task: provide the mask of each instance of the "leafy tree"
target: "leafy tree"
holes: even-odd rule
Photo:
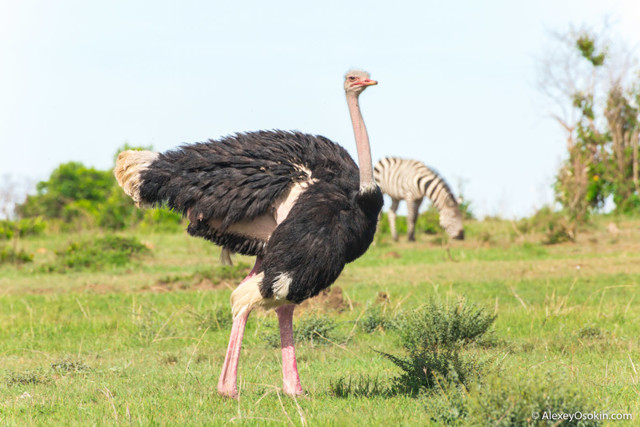
[[[38,217],[63,221],[67,227],[93,227],[97,226],[109,229],[120,229],[141,223],[148,227],[154,228],[175,229],[182,221],[181,215],[165,209],[157,209],[146,212],[136,208],[133,202],[118,185],[111,170],[103,171],[88,167],[78,162],[70,162],[61,165],[53,171],[48,180],[37,183],[36,194],[28,196],[24,203],[16,206],[16,213],[23,218],[34,218]],[[114,157],[114,163],[118,152],[131,149],[137,150],[150,149],[152,147],[134,147],[126,144],[119,149]]]
[[[30,195],[23,204],[17,206],[17,212],[22,217],[32,217],[41,216],[45,218],[54,218],[68,220],[73,216],[77,216],[79,211],[88,207],[87,203],[76,204],[82,201],[93,205],[105,202],[114,182],[111,172],[97,170],[93,168],[89,168],[78,162],[70,162],[61,165],[53,171],[48,181],[38,182],[36,195]]]
[[[606,199],[612,195],[617,212],[631,212],[640,209],[640,187],[638,180],[639,111],[637,106],[640,99],[638,80],[639,75],[632,73],[630,56],[624,51],[614,51],[605,35],[584,29],[557,36],[557,46],[542,63],[541,88],[545,94],[555,105],[552,115],[566,132],[568,157],[563,163],[558,173],[554,186],[557,201],[561,204],[573,228],[572,234],[578,224],[587,220],[590,212],[603,207]]]

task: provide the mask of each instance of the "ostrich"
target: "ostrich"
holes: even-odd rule
[[[359,169],[345,149],[324,137],[289,131],[260,131],[236,134],[217,140],[187,145],[164,153],[145,151],[125,151],[119,154],[114,171],[119,184],[139,207],[164,203],[189,219],[188,233],[221,245],[224,251],[256,256],[256,262],[248,275],[231,294],[233,320],[227,352],[218,384],[219,395],[237,398],[237,372],[242,340],[248,316],[254,308],[275,309],[280,329],[284,393],[291,395],[303,394],[294,349],[292,321],[295,305],[316,295],[335,281],[347,263],[359,258],[372,242],[383,201],[382,194],[374,179],[368,135],[359,107],[359,95],[369,86],[378,84],[365,71],[351,70],[345,75],[344,88],[356,141]]]

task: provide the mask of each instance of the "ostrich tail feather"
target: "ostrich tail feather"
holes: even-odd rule
[[[114,174],[118,183],[123,189],[126,194],[131,197],[138,207],[145,204],[140,195],[140,188],[142,184],[141,174],[150,166],[153,161],[157,159],[158,153],[147,151],[137,151],[130,150],[119,153],[114,170]]]

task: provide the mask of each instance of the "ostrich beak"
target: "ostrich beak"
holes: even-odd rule
[[[378,82],[374,80],[367,79],[362,82],[363,87],[364,86],[368,86],[377,85],[378,83]]]

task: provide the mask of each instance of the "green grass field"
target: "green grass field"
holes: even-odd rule
[[[296,425],[416,425],[454,423],[477,425],[537,424],[535,415],[512,418],[515,409],[537,412],[536,402],[560,402],[558,407],[612,414],[628,413],[640,421],[640,292],[640,221],[598,217],[590,228],[579,235],[577,242],[545,247],[537,235],[520,235],[509,221],[469,222],[465,242],[435,243],[436,237],[421,234],[416,244],[390,242],[388,236],[379,236],[367,254],[347,267],[328,295],[322,295],[297,310],[294,326],[321,317],[336,326],[330,334],[297,344],[298,366],[306,395],[295,400],[281,393],[280,349],[272,345],[276,324],[275,313],[254,312],[249,319],[240,362],[238,401],[218,397],[216,388],[230,329],[229,295],[253,260],[235,256],[236,269],[219,269],[218,248],[182,233],[133,233],[151,252],[124,266],[92,271],[47,272],[42,267],[56,262],[56,253],[73,240],[97,238],[94,233],[24,238],[16,245],[35,256],[33,264],[0,266],[0,425],[221,425],[225,424]],[[368,331],[361,325],[374,309],[392,318],[435,301],[453,305],[462,298],[496,315],[493,345],[467,348],[464,354],[484,360],[490,365],[471,387],[424,391],[416,396],[387,391],[401,371],[378,351],[402,355],[397,333],[391,328]],[[602,421],[604,425],[633,425],[633,421]],[[337,384],[351,384],[346,393],[337,393]],[[606,229],[615,220],[619,233]]]

